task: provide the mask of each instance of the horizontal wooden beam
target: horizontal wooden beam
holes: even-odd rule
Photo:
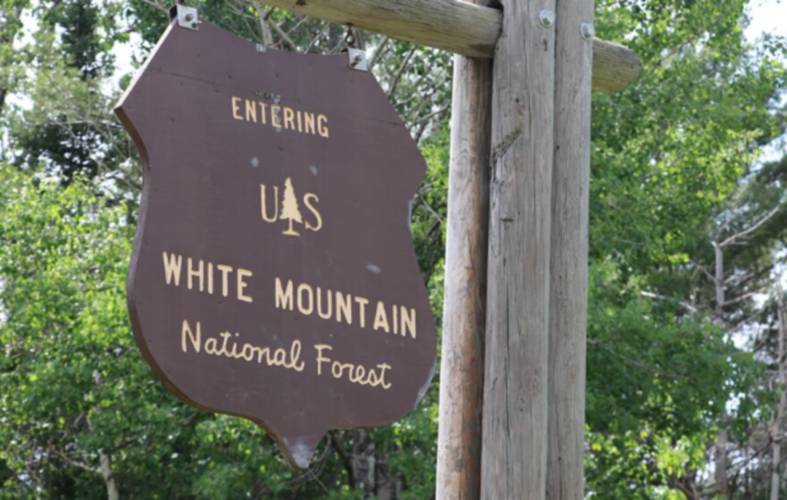
[[[502,27],[502,12],[496,9],[477,5],[459,0],[264,0],[265,4],[334,23],[351,25],[366,30],[385,34],[395,38],[442,49],[472,57],[490,58],[494,56],[495,46]],[[621,90],[638,78],[641,67],[639,59],[631,50],[610,42],[594,39],[592,90],[611,93]]]
[[[593,43],[592,90],[597,92],[614,93],[624,89],[638,78],[641,68],[641,61],[633,51],[619,44],[594,38]]]

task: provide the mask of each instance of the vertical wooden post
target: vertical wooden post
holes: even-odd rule
[[[590,130],[592,63],[592,28],[593,0],[557,0],[555,88],[555,146],[552,191],[551,284],[549,338],[549,390],[548,399],[549,417],[548,434],[549,438],[547,480],[547,498],[552,500],[584,498],[583,456],[586,347],[588,226],[590,159]]]
[[[456,55],[454,59],[448,199],[448,222],[446,248],[444,304],[441,363],[436,499],[477,499],[480,493],[481,435],[481,416],[482,412],[486,266],[488,207],[488,182],[491,112],[491,60]]]
[[[503,12],[502,33],[496,45],[493,73],[493,98],[487,310],[482,453],[482,499],[545,499],[547,459],[547,403],[550,241],[554,122],[555,0],[502,0]]]

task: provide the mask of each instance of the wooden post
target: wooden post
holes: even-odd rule
[[[440,499],[476,499],[480,492],[481,421],[483,382],[486,265],[488,206],[488,182],[491,110],[491,61],[456,55],[454,59],[448,199],[448,222],[446,246],[444,305],[441,366],[436,497]]]
[[[556,32],[555,107],[555,147],[552,189],[551,276],[549,339],[549,387],[548,400],[549,416],[548,437],[547,498],[553,500],[584,498],[584,478],[583,473],[587,295],[588,281],[588,226],[590,162],[590,137],[593,0],[557,0]]]
[[[503,0],[503,26],[495,54],[493,76],[492,155],[491,161],[487,312],[483,422],[482,473],[482,499],[541,499],[545,498],[547,451],[547,396],[551,198],[554,137],[555,0]]]

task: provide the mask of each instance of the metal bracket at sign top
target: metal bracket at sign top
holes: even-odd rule
[[[198,26],[200,22],[198,16],[197,8],[188,6],[179,3],[170,8],[170,19],[176,20],[180,27],[192,30],[198,30]]]
[[[368,71],[368,62],[366,58],[366,53],[364,50],[348,47],[347,51],[349,59],[349,64],[351,68],[362,71]]]

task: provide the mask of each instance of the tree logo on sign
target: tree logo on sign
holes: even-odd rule
[[[299,209],[293,186],[290,178],[288,177],[285,181],[285,189],[282,202],[281,214],[280,218],[289,221],[288,229],[281,234],[296,236],[300,236],[298,232],[294,231],[293,226],[293,222],[302,223],[302,215]]]
[[[260,183],[260,212],[262,220],[268,223],[277,223],[281,221],[287,221],[287,226],[281,233],[290,236],[301,236],[295,229],[294,223],[302,224],[305,229],[314,232],[321,230],[323,226],[322,215],[318,209],[319,198],[315,193],[307,192],[301,199],[306,215],[302,211],[291,178],[287,177],[284,183],[283,193],[280,200],[280,190],[278,185],[271,186],[274,199],[269,200],[268,186]]]

